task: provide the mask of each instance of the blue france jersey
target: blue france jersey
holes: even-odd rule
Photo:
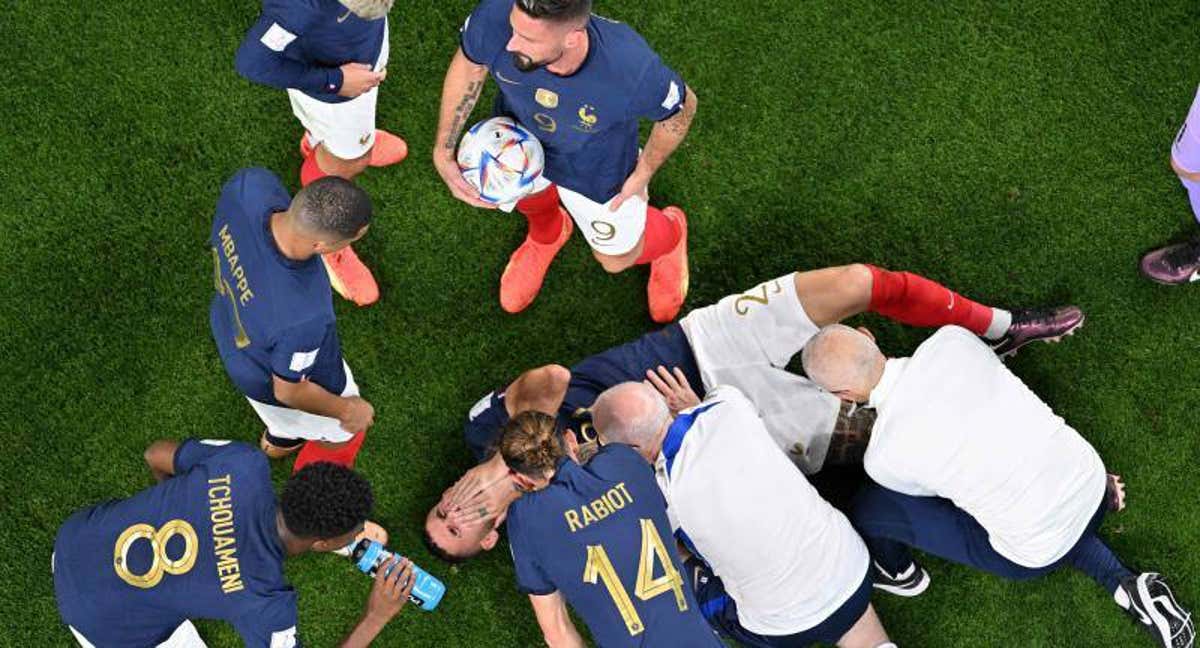
[[[519,590],[536,596],[560,591],[588,627],[600,646],[721,646],[699,610],[676,553],[664,499],[656,483],[652,467],[630,447],[618,444],[606,445],[585,467],[563,459],[548,488],[527,494],[510,506],[507,524]]]
[[[646,370],[661,366],[681,368],[694,390],[702,399],[704,395],[703,381],[693,352],[681,325],[675,323],[660,330],[646,334],[631,342],[611,348],[587,358],[571,367],[568,388],[557,413],[559,427],[564,430],[571,429],[584,436],[588,434],[583,428],[591,424],[589,411],[599,394],[608,388],[624,382],[644,380]],[[509,417],[504,400],[504,388],[499,388],[480,399],[470,411],[464,427],[464,435],[468,446],[477,460],[481,461],[489,455]]]
[[[270,227],[272,213],[288,210],[291,198],[277,177],[264,169],[249,169],[238,172],[225,186],[219,199],[210,238],[216,291],[210,307],[210,328],[227,372],[242,393],[259,402],[281,406],[274,396],[273,375],[293,383],[308,379],[334,394],[342,394],[346,379],[332,303],[332,288],[321,260],[316,256],[300,263],[287,258],[277,248]]]
[[[296,644],[297,596],[283,578],[284,551],[276,524],[276,504],[266,455],[244,443],[186,441],[179,446],[174,461],[176,476],[127,499],[100,504],[73,514],[61,527],[55,542],[54,581],[61,618],[99,648],[154,646],[167,639],[185,619],[213,619],[231,622],[249,647],[288,647]]]
[[[682,107],[686,87],[681,77],[665,65],[643,38],[627,25],[593,15],[586,28],[590,46],[584,64],[571,76],[558,76],[542,68],[527,73],[518,70],[505,46],[513,36],[509,18],[515,0],[482,0],[462,28],[461,45],[464,55],[477,64],[488,66],[500,89],[496,112],[512,116],[537,136],[545,149],[545,178],[601,204],[617,195],[638,160],[639,118],[660,121],[673,116]]]
[[[295,88],[320,101],[338,103],[350,100],[337,94],[342,85],[341,65],[354,62],[375,66],[382,52],[384,41],[388,34],[387,19],[363,20],[335,0],[263,0],[262,14],[246,35],[236,54],[235,66],[239,74],[252,81],[281,89]]]

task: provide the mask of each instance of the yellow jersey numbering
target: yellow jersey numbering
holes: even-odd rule
[[[633,498],[627,489],[625,483],[621,482],[598,498],[588,504],[575,509],[565,511],[564,516],[571,534],[601,520],[633,503]]]

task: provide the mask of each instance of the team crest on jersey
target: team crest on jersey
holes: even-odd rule
[[[598,122],[598,118],[595,113],[595,107],[588,104],[583,104],[578,111],[579,122],[574,129],[584,132],[592,132]]]
[[[535,99],[538,104],[548,109],[553,109],[558,107],[559,103],[559,97],[557,93],[543,88],[538,88],[535,94]]]

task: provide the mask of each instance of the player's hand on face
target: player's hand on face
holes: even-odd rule
[[[340,66],[343,77],[343,82],[338,95],[349,98],[355,98],[381,84],[386,78],[386,70],[378,72],[373,71],[372,66],[360,63],[348,63]]]
[[[464,504],[482,488],[483,483],[484,464],[480,464],[467,471],[456,483],[444,492],[438,506],[439,512],[446,516]]]
[[[461,528],[470,528],[490,524],[494,525],[499,516],[506,511],[505,489],[512,488],[510,480],[506,479],[490,484],[485,484],[483,488],[474,492],[449,512],[447,519],[449,523]]]
[[[345,397],[346,405],[342,414],[338,417],[342,428],[348,432],[359,433],[368,429],[374,423],[374,410],[372,405],[364,399],[357,397]]]
[[[621,191],[615,198],[610,201],[609,208],[609,212],[616,212],[626,200],[635,196],[639,196],[648,202],[648,186],[652,176],[642,171],[640,166],[626,179]]]
[[[685,374],[677,367],[672,370],[660,365],[656,370],[648,370],[646,382],[657,390],[666,400],[672,415],[676,415],[681,411],[699,405],[701,401],[690,385]]]
[[[367,602],[367,615],[385,622],[390,620],[398,614],[407,602],[415,581],[411,561],[394,557],[388,563],[381,565],[376,574],[373,586]]]
[[[434,154],[434,161],[435,167],[454,197],[461,201],[473,206],[486,209],[496,209],[497,205],[482,200],[478,190],[468,183],[464,177],[452,152],[446,152],[446,149],[439,147]]]

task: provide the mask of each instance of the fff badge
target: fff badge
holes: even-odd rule
[[[535,99],[538,104],[548,109],[556,109],[559,103],[559,97],[557,93],[543,88],[538,88],[535,94]]]

